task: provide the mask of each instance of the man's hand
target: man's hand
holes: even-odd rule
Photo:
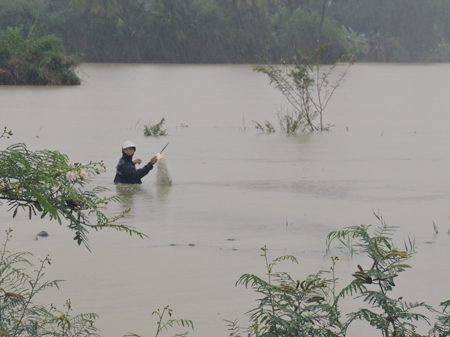
[[[158,160],[156,156],[155,156],[151,159],[150,163],[153,165],[155,165]]]
[[[142,162],[142,160],[140,159],[136,159],[132,162],[135,164],[141,164]]]

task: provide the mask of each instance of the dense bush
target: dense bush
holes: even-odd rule
[[[63,47],[61,39],[53,35],[43,36],[40,37],[33,33],[32,28],[27,38],[24,38],[22,29],[14,29],[9,27],[5,30],[0,32],[0,84],[7,85],[21,85],[25,84],[38,85],[61,84],[80,84],[80,80],[73,70],[78,64],[78,60],[74,57],[69,57],[64,54]]]

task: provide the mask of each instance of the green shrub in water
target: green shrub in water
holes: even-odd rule
[[[264,125],[256,121],[252,120],[252,121],[255,125],[255,128],[260,131],[264,133],[274,133],[275,131],[275,129],[271,122],[265,120]]]
[[[80,84],[80,80],[74,71],[79,63],[77,57],[65,55],[61,39],[53,35],[43,36],[38,36],[34,33],[32,28],[26,38],[23,37],[23,33],[21,29],[14,29],[9,27],[5,30],[0,32],[0,85],[75,85]]]
[[[144,125],[144,135],[147,136],[166,136],[168,135],[167,130],[163,130],[162,127],[163,124],[165,120],[163,117],[160,122],[155,124]]]

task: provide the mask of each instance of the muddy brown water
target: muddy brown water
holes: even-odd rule
[[[116,337],[131,332],[153,337],[157,320],[152,312],[169,304],[174,310],[174,317],[191,319],[196,327],[190,335],[201,337],[228,336],[225,320],[238,319],[245,327],[245,312],[256,305],[254,292],[234,284],[243,273],[265,274],[260,248],[267,245],[271,259],[289,253],[297,257],[299,265],[282,263],[277,270],[289,271],[294,278],[302,279],[321,268],[329,269],[331,264],[324,256],[326,234],[355,224],[379,224],[373,213],[381,214],[388,224],[398,226],[394,240],[401,249],[408,238],[415,240],[418,251],[409,262],[414,266],[398,279],[396,293],[410,301],[425,301],[434,306],[449,298],[447,279],[450,275],[446,262],[449,256],[450,142],[450,119],[447,81],[450,65],[422,64],[356,64],[325,110],[324,121],[335,125],[331,132],[292,135],[259,133],[252,122],[270,120],[278,129],[276,111],[289,105],[262,74],[256,74],[249,65],[139,65],[85,64],[81,67],[82,85],[75,87],[0,87],[0,121],[15,133],[12,138],[0,140],[2,149],[11,143],[24,142],[31,149],[52,149],[67,154],[72,162],[104,161],[108,171],[94,178],[91,184],[109,188],[107,195],[120,195],[126,203],[109,205],[110,214],[132,207],[124,222],[148,235],[145,240],[111,230],[90,233],[91,253],[71,240],[74,234],[52,221],[35,219],[30,222],[24,213],[13,220],[5,205],[0,208],[1,227],[14,229],[10,250],[31,251],[35,257],[50,254],[53,264],[46,269],[47,279],[65,279],[60,291],[48,290],[35,301],[63,306],[65,299],[71,298],[75,312],[96,312],[101,316],[97,323],[103,336]],[[142,186],[116,186],[112,183],[121,145],[126,139],[137,143],[136,158],[149,159],[170,142],[165,152],[173,186],[156,186],[156,169],[144,178]],[[357,263],[370,263],[359,257],[351,258],[338,248],[333,253],[341,257],[337,267],[338,287],[346,284]],[[143,124],[159,122],[164,117],[167,137],[143,137]],[[352,328],[349,335],[381,335],[362,324]],[[34,241],[35,235],[45,229],[50,236]],[[345,310],[352,310],[356,304],[346,303]],[[435,233],[433,220],[439,231]]]

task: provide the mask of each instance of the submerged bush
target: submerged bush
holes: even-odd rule
[[[0,85],[76,85],[80,84],[80,80],[74,71],[79,63],[77,57],[65,55],[61,39],[53,35],[42,36],[40,37],[33,33],[33,29],[31,29],[27,37],[23,37],[22,29],[13,29],[9,27],[5,30],[0,32]]]
[[[265,57],[260,60],[265,64],[255,66],[253,70],[267,75],[271,84],[283,94],[288,101],[292,109],[290,110],[280,110],[278,114],[281,131],[288,133],[323,131],[328,131],[333,126],[329,124],[324,125],[323,118],[323,113],[335,91],[340,85],[347,74],[350,67],[354,62],[353,54],[343,57],[334,64],[324,69],[320,62],[321,55],[326,48],[324,45],[316,49],[313,57],[306,57],[299,50],[293,60],[292,65],[279,65],[270,63]],[[337,75],[337,79],[332,82],[331,78],[337,65],[342,62],[346,64],[342,73]],[[257,129],[264,131],[264,129],[260,123],[253,121],[256,125]],[[266,121],[266,126],[271,123]],[[275,131],[270,128],[271,132]]]
[[[273,125],[270,121],[265,120],[264,125],[256,121],[252,120],[252,121],[255,125],[255,128],[260,131],[264,133],[274,133],[275,131],[275,129]]]
[[[160,122],[155,124],[144,125],[144,135],[147,136],[166,136],[168,135],[167,130],[163,130],[162,127],[163,124],[165,120],[163,117]]]

